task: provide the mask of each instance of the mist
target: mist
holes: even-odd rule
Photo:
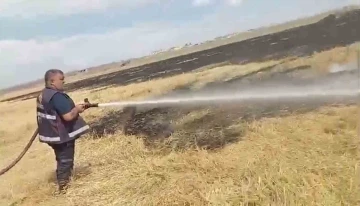
[[[182,91],[175,91],[164,96],[160,97],[154,97],[141,101],[126,101],[106,103],[99,104],[100,107],[120,107],[135,106],[139,108],[145,108],[183,106],[202,106],[223,104],[237,104],[248,105],[270,103],[276,103],[286,104],[316,101],[321,101],[333,103],[342,102],[355,101],[359,93],[359,71],[356,67],[356,64],[348,64],[346,65],[332,65],[328,74],[311,78],[293,78],[282,76],[275,78],[271,78],[260,81],[247,82],[241,80],[208,87],[195,91],[190,90]]]

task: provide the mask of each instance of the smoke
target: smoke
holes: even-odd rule
[[[335,73],[347,71],[352,71],[357,69],[357,67],[356,62],[351,62],[344,65],[336,64],[331,65],[329,69],[330,74],[331,73]]]

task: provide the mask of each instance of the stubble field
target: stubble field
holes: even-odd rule
[[[358,133],[359,113],[356,98],[328,98],[315,101],[304,100],[296,102],[266,101],[248,104],[230,103],[226,105],[216,104],[209,106],[176,107],[145,109],[139,108],[133,119],[127,122],[131,130],[127,136],[122,129],[130,114],[117,108],[94,108],[86,111],[83,115],[93,130],[76,144],[76,168],[71,187],[66,195],[52,195],[56,189],[54,172],[56,164],[54,154],[49,147],[36,141],[18,165],[0,178],[0,205],[211,205],[358,205],[360,200],[359,192],[359,144]],[[93,80],[68,85],[69,94],[77,103],[88,97],[92,102],[107,102],[123,100],[137,100],[176,93],[192,93],[222,89],[238,91],[263,85],[295,85],[302,86],[331,84],[335,82],[351,85],[357,81],[357,59],[359,44],[339,45],[329,48],[325,48],[306,55],[284,55],[289,49],[285,48],[279,53],[271,53],[277,57],[260,52],[259,57],[241,61],[233,56],[229,61],[218,61],[199,66],[185,72],[174,70],[157,74],[150,67],[150,74],[142,68],[132,69],[97,78],[97,84],[90,84]],[[19,154],[35,128],[35,102],[31,94],[22,99],[0,102],[1,125],[0,130],[0,166],[6,165]],[[360,36],[357,28],[348,26],[354,29],[343,32],[353,34],[355,43]],[[179,61],[172,64],[165,64],[164,68],[179,66]],[[120,77],[123,83],[115,84]],[[227,53],[224,48],[221,53]]]

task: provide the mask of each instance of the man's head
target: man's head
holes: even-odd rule
[[[64,83],[65,85],[64,77],[65,79],[64,74],[61,70],[55,69],[49,69],[45,74],[44,78],[45,82],[45,86],[51,88],[62,91],[64,90]]]

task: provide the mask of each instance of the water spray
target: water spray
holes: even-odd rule
[[[124,101],[104,103],[90,103],[87,98],[84,100],[86,108],[95,107],[129,107],[133,106],[140,107],[148,107],[150,106],[157,107],[183,105],[207,105],[223,103],[251,103],[261,101],[270,101],[291,100],[289,101],[304,99],[312,99],[328,97],[354,97],[360,95],[360,89],[347,90],[343,90],[315,91],[300,92],[302,91],[294,92],[290,91],[286,92],[281,91],[268,93],[258,93],[254,92],[253,94],[249,93],[239,93],[219,95],[213,95],[201,96],[201,95],[189,97],[171,98],[161,98],[153,100],[131,101]]]

